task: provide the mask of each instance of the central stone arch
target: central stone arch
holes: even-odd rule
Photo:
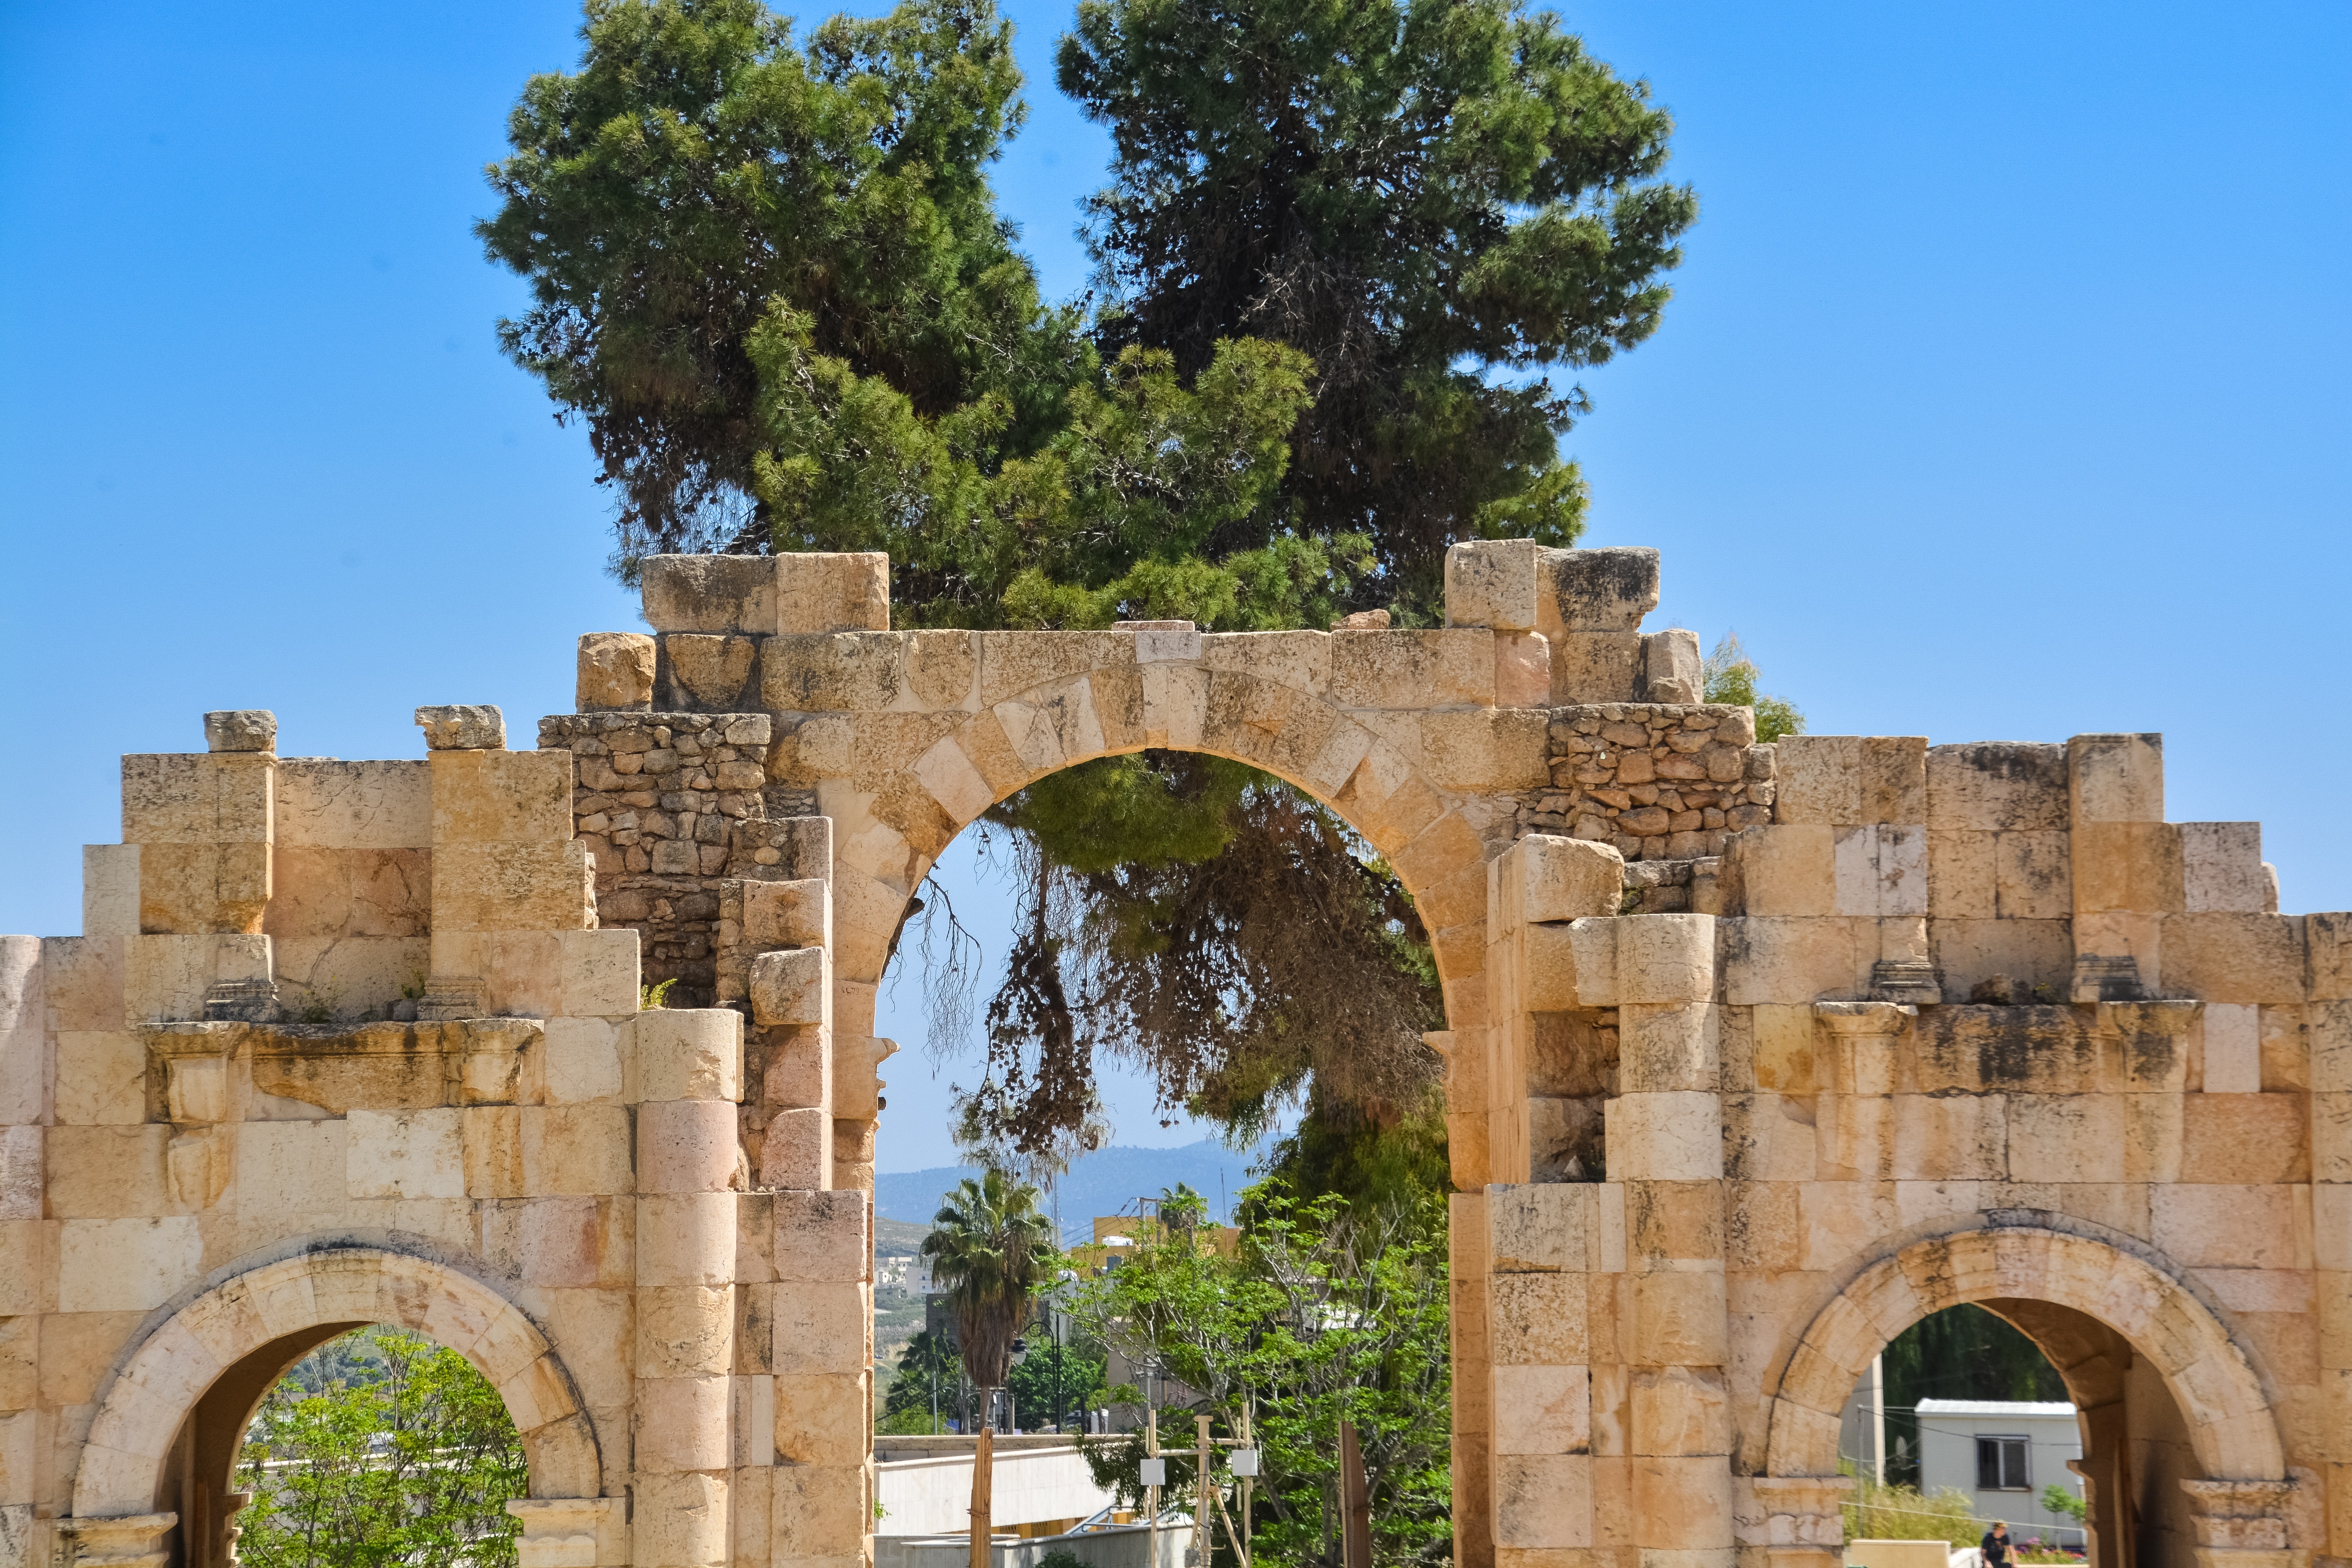
[[[538,1326],[504,1295],[469,1275],[428,1258],[377,1247],[334,1244],[236,1271],[172,1312],[132,1349],[101,1392],[73,1486],[74,1519],[145,1522],[151,1541],[180,1524],[182,1560],[194,1564],[229,1561],[226,1527],[239,1502],[229,1488],[239,1436],[268,1387],[308,1351],[353,1329],[379,1322],[406,1329],[458,1352],[496,1387],[524,1443],[532,1500],[594,1499],[600,1490],[598,1441],[568,1373]]]

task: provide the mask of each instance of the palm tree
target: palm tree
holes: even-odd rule
[[[991,1168],[977,1180],[966,1179],[947,1196],[920,1250],[930,1260],[932,1279],[950,1298],[961,1358],[968,1379],[987,1396],[1004,1383],[1014,1338],[1026,1321],[1032,1289],[1042,1279],[1054,1245],[1050,1223],[1038,1207],[1039,1189]]]

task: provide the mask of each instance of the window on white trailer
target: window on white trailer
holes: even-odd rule
[[[2029,1439],[2020,1436],[1979,1436],[1976,1437],[1979,1490],[2031,1490],[2028,1466]]]

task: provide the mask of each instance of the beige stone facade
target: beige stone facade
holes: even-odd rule
[[[525,1564],[852,1568],[870,1560],[870,1161],[888,1042],[873,1037],[875,993],[915,887],[957,831],[1027,782],[1093,756],[1154,747],[1211,752],[1265,767],[1330,804],[1397,868],[1433,932],[1443,985],[1454,1197],[1456,1547],[1463,1568],[1832,1568],[1840,1541],[1836,1415],[1876,1349],[1927,1312],[1975,1301],[2019,1324],[2063,1369],[2078,1405],[2101,1563],[2298,1568],[2352,1548],[2352,916],[2282,916],[2252,824],[2168,825],[2158,736],[1932,747],[1917,737],[1804,737],[1759,746],[1748,711],[1701,703],[1696,638],[1640,628],[1658,597],[1654,552],[1458,546],[1447,563],[1447,627],[1211,636],[1167,622],[1089,633],[893,632],[880,556],[656,557],[644,574],[651,633],[583,637],[578,704],[515,752],[494,708],[424,709],[425,762],[278,758],[268,714],[209,715],[205,752],[124,759],[122,843],[87,850],[84,934],[0,942],[0,1563],[232,1562],[234,1441],[263,1388],[310,1346],[366,1321],[405,1324],[462,1352],[498,1385],[530,1453]]]

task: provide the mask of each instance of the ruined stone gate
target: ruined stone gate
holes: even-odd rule
[[[310,1347],[365,1322],[404,1324],[465,1353],[499,1388],[530,1453],[525,1564],[855,1568],[870,1558],[870,1142],[881,1102],[874,994],[912,889],[957,830],[1028,781],[1090,756],[1154,747],[1210,751],[1267,769],[1326,801],[1391,861],[1432,931],[1444,984],[1453,1202],[1456,1549],[1466,1568],[1830,1568],[1841,1541],[1836,1414],[1877,1348],[1928,1311],[1980,1302],[2042,1345],[2079,1404],[2100,1563],[2284,1568],[2352,1555],[2352,916],[2281,916],[2253,824],[2167,825],[2157,736],[1930,747],[1922,738],[1799,737],[1758,746],[1746,710],[1701,705],[1692,635],[1639,630],[1658,593],[1653,551],[1551,552],[1524,542],[1459,546],[1448,559],[1446,628],[1217,635],[1161,622],[1087,633],[892,632],[881,556],[673,557],[646,566],[646,635],[582,638],[578,712],[543,721],[537,750],[509,751],[495,709],[424,709],[425,761],[279,759],[267,713],[208,714],[206,752],[125,758],[122,843],[87,849],[84,934],[0,944],[0,1563],[221,1565],[233,1560],[233,1445],[263,1388]],[[640,984],[675,979],[671,1008],[640,1011]]]

